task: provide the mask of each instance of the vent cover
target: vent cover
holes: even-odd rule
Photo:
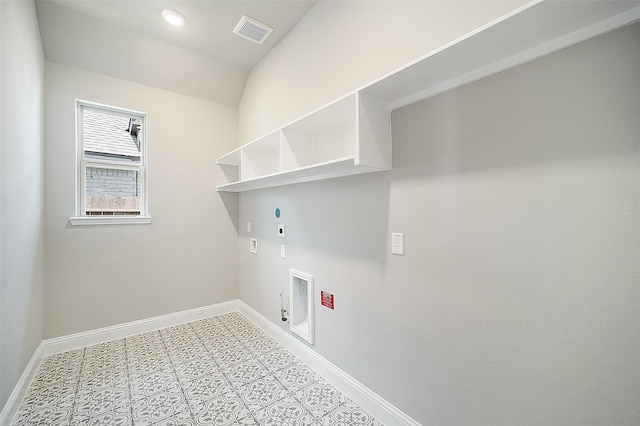
[[[269,36],[273,32],[273,28],[251,18],[243,15],[233,31],[236,34],[246,39],[259,44],[262,44]]]

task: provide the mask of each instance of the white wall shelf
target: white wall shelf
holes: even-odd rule
[[[631,23],[640,20],[640,1],[568,1],[536,0],[513,12],[428,54],[416,61],[266,136],[251,142],[217,159],[218,164],[237,167],[239,180],[217,187],[218,191],[236,192],[368,172],[391,169],[390,111],[510,68]]]
[[[239,168],[239,180],[217,187],[217,191],[236,192],[362,173],[389,170],[391,166],[391,149],[390,112],[387,105],[369,96],[355,92],[303,117],[273,133],[255,140],[217,159],[217,164]]]

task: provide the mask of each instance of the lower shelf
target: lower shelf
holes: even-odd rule
[[[234,182],[227,184],[221,185],[216,188],[218,192],[239,192],[285,185],[312,181],[316,180],[320,177],[324,179],[358,174],[389,170],[370,166],[356,165],[353,157],[333,161],[314,165],[294,170],[288,171],[262,176],[252,179]]]

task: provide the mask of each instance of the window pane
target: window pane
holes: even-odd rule
[[[77,100],[77,138],[79,153],[77,167],[80,183],[77,204],[81,209],[77,212],[77,216],[147,216],[146,175],[146,141],[144,137],[146,114],[141,112],[127,110],[122,108],[96,104]]]
[[[141,121],[139,117],[122,115],[114,112],[85,107],[82,109],[83,139],[85,158],[94,159],[113,160],[136,164],[140,164],[142,135]]]
[[[85,205],[85,215],[140,215],[140,172],[133,170],[123,170],[110,168],[94,167],[86,167],[85,183],[86,192]]]

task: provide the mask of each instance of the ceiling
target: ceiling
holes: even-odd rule
[[[47,60],[188,95],[231,106],[238,106],[249,72],[297,23],[314,5],[317,0],[72,0],[35,0],[44,53]],[[261,45],[249,41],[231,32],[244,14],[275,29],[270,37]],[[162,20],[161,12],[166,9],[176,10],[187,19],[183,28],[172,27]]]

